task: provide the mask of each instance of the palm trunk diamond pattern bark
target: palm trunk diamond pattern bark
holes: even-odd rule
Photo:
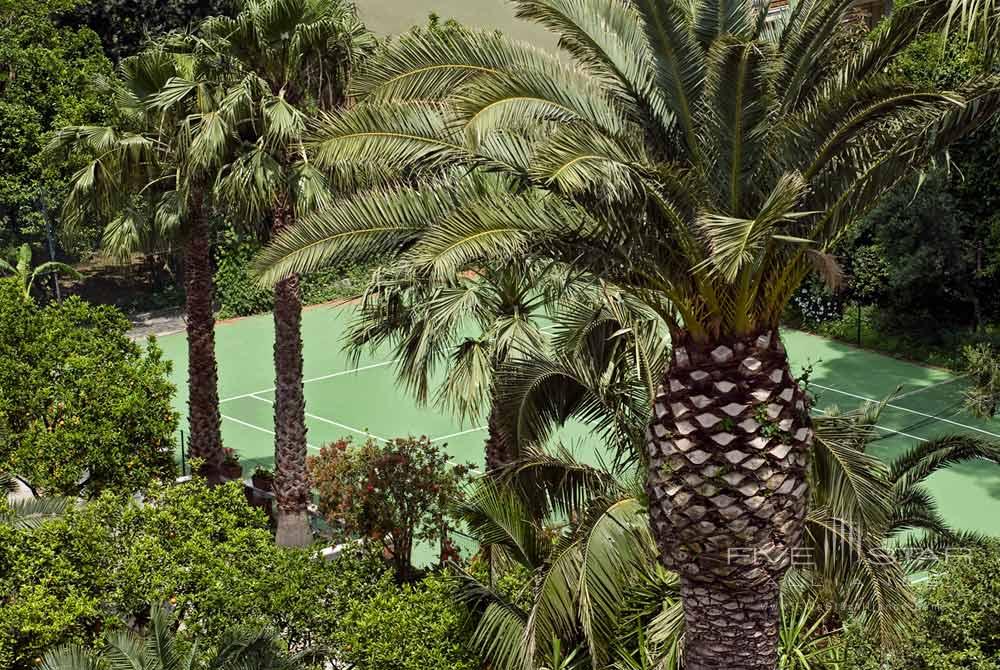
[[[766,333],[726,343],[703,344],[684,342],[676,346],[653,405],[655,413],[648,432],[649,470],[647,480],[651,521],[665,567],[680,573],[689,643],[696,638],[708,643],[690,644],[684,667],[688,670],[740,667],[773,669],[776,660],[775,633],[778,622],[778,581],[790,565],[792,551],[802,538],[807,496],[806,470],[812,437],[806,396],[790,372],[786,353],[777,333]]]
[[[486,471],[490,474],[495,474],[511,461],[513,456],[510,452],[510,444],[503,420],[499,413],[498,404],[495,400],[488,419],[488,432],[485,447]]]

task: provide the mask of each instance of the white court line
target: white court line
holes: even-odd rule
[[[452,438],[476,432],[486,430],[489,426],[480,426],[478,427],[472,428],[458,432],[442,436],[431,438],[429,442],[435,442]]]
[[[369,432],[362,431],[338,422],[333,421],[317,415],[306,413],[305,416],[323,422],[348,430],[367,437],[372,437],[383,442],[388,443],[387,439],[380,437]],[[223,417],[245,426],[256,430],[274,435],[272,431],[257,426],[222,414]],[[433,439],[432,442],[484,429],[487,427],[483,427],[472,429],[451,435]],[[256,395],[251,395],[252,398],[273,405],[273,401]],[[454,467],[459,464],[449,458],[448,463]],[[472,467],[471,471],[478,474],[480,470]],[[318,446],[306,445],[310,448],[319,450]]]
[[[874,428],[890,433],[899,435],[921,442],[925,442],[930,441],[925,438],[923,438],[900,431],[881,426],[877,424],[873,424]],[[814,408],[814,411],[824,414],[828,414],[828,412],[822,409]]]
[[[332,425],[368,437],[372,437],[380,441],[388,443],[389,440],[369,432],[357,429],[348,425],[333,421],[324,417],[308,413],[304,413],[306,417]],[[255,395],[250,395],[251,398],[273,405],[274,401]]]
[[[1000,434],[995,433],[937,416],[892,404],[886,404],[885,406],[902,411],[932,419],[984,434],[996,438],[1000,438]],[[819,388],[869,402],[881,402],[874,399],[840,390],[830,387],[823,386],[814,382],[810,382],[810,385]]]
[[[399,358],[390,359],[390,360],[337,372],[302,380],[303,385],[309,383],[327,380],[333,378],[358,372],[386,366],[397,362]],[[240,399],[257,396],[263,393],[268,393],[276,390],[274,386],[269,388],[225,398],[219,401],[220,404]],[[555,327],[554,324],[549,326],[543,327],[537,330],[548,333],[551,329]]]
[[[303,385],[390,365],[400,360],[396,358],[390,360],[337,372],[303,380]],[[383,442],[388,443],[387,439],[317,415],[305,413],[306,417],[338,427],[368,437],[372,437]],[[220,400],[220,404],[240,399],[251,398],[274,405],[273,401],[260,396],[260,394],[275,391],[275,387],[269,388],[225,398]],[[488,426],[482,426],[430,439],[430,442],[434,442],[449,439],[478,431],[485,430]],[[226,419],[255,430],[269,434],[273,436],[274,432],[269,430],[226,415],[221,416]],[[547,333],[554,328],[554,324],[539,328],[539,331]],[[309,448],[319,450],[315,445],[307,444]],[[457,466],[456,462],[449,460],[450,465]],[[479,469],[473,468],[473,472],[479,473]]]
[[[310,383],[329,379],[362,371],[390,365],[398,359],[391,360],[329,374],[303,380],[303,385]],[[275,387],[269,388],[230,397],[219,400],[220,404],[240,399],[258,396],[260,394],[275,391]]]
[[[272,431],[261,427],[221,413],[221,418],[225,419],[244,426],[251,429],[266,433],[272,436],[276,434]],[[316,450],[320,450],[317,446],[307,443],[307,448]]]
[[[953,383],[967,377],[969,373],[965,373],[956,377],[929,385],[917,388],[913,390],[895,397],[894,400],[899,400],[922,392],[934,388]]]

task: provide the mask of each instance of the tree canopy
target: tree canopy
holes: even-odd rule
[[[0,165],[0,252],[26,241],[36,245],[46,234],[46,209],[53,210],[50,216],[57,217],[58,199],[75,165],[73,161],[49,161],[40,156],[51,132],[66,125],[88,123],[105,119],[109,100],[94,87],[96,79],[111,76],[112,67],[102,50],[100,39],[92,30],[59,25],[59,18],[78,4],[73,0],[42,0],[27,2],[16,0],[0,0],[0,129]],[[97,241],[100,229],[91,226],[76,252]]]

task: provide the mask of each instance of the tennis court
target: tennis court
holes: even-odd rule
[[[485,427],[461,423],[429,407],[418,407],[396,381],[393,363],[387,356],[364,355],[355,366],[341,347],[341,338],[353,308],[320,306],[303,312],[304,369],[309,448],[314,454],[320,445],[342,437],[387,439],[408,435],[424,435],[445,445],[453,461],[482,464]],[[880,400],[901,386],[900,393],[884,411],[879,423],[883,438],[876,443],[876,454],[888,460],[922,440],[954,432],[1000,440],[1000,422],[979,421],[962,412],[963,380],[944,371],[911,364],[796,331],[783,334],[795,368],[812,367],[810,381],[820,409],[835,405],[847,411],[867,400]],[[219,324],[216,332],[224,443],[238,450],[247,473],[258,463],[269,467],[273,461],[273,415],[272,320],[269,314]],[[933,476],[929,484],[946,519],[957,527],[1000,536],[1000,467],[985,461],[957,466]],[[182,333],[159,338],[166,357],[174,362],[173,378],[178,390],[174,403],[183,416],[186,409],[186,346]],[[579,444],[583,433],[578,427],[567,429],[566,442]]]

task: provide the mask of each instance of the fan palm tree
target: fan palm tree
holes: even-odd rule
[[[303,670],[317,659],[312,651],[289,653],[283,646],[276,633],[268,630],[251,630],[233,629],[225,634],[218,648],[214,650],[207,662],[200,661],[197,642],[190,645],[180,645],[175,637],[176,623],[174,614],[162,605],[153,605],[148,624],[142,633],[131,631],[110,633],[105,636],[104,646],[96,652],[78,645],[69,645],[49,652],[43,659],[42,666],[45,670],[98,670],[104,668],[127,668],[138,670]]]
[[[49,519],[56,518],[63,514],[72,502],[70,498],[54,497],[33,497],[14,501],[7,500],[0,501],[0,525],[5,525],[17,529],[21,528],[28,529],[34,528]],[[11,474],[0,470],[0,492],[6,497],[18,491],[18,485],[16,480]]]
[[[90,154],[93,159],[73,176],[62,214],[63,229],[71,235],[84,218],[94,213],[110,220],[104,232],[103,247],[124,260],[133,253],[178,243],[183,245],[189,396],[190,456],[203,460],[206,475],[218,478],[223,458],[215,349],[211,249],[211,227],[208,215],[213,177],[210,165],[192,163],[191,155],[203,141],[192,142],[194,131],[208,119],[216,100],[207,90],[189,106],[159,104],[157,97],[174,77],[194,77],[194,63],[167,52],[161,44],[120,62],[118,80],[107,83],[122,127],[72,126],[59,130],[46,150],[51,153],[76,150]]]
[[[346,337],[349,348],[357,354],[364,348],[380,349],[388,344],[396,359],[398,377],[421,404],[429,401],[433,375],[443,366],[445,375],[435,395],[436,405],[464,420],[478,420],[487,413],[486,471],[493,472],[514,458],[504,422],[494,398],[494,380],[498,369],[524,351],[538,350],[545,346],[541,322],[554,304],[557,294],[571,290],[562,284],[563,275],[550,266],[514,264],[485,265],[477,270],[440,281],[393,268],[380,269],[373,277]]]
[[[465,31],[407,36],[381,54],[354,83],[361,105],[325,119],[311,144],[317,164],[336,171],[380,172],[399,180],[306,218],[271,244],[258,260],[267,280],[395,248],[399,263],[444,277],[481,260],[527,256],[564,261],[639,295],[654,294],[672,310],[664,314],[673,347],[649,423],[647,482],[651,521],[665,567],[679,574],[687,628],[686,665],[690,668],[772,668],[776,659],[779,583],[805,530],[811,430],[806,396],[791,374],[777,328],[784,306],[805,277],[816,268],[833,280],[838,270],[829,253],[849,224],[873,209],[881,197],[1000,110],[1000,77],[978,77],[952,92],[917,88],[886,76],[886,65],[923,31],[957,19],[951,5],[973,0],[915,0],[905,3],[839,67],[823,67],[853,0],[803,0],[772,22],[763,4],[745,0],[515,0],[516,13],[557,33],[565,61],[492,33]],[[1000,19],[991,0],[965,23],[980,26]]]
[[[224,91],[221,107],[196,130],[193,141],[202,143],[199,161],[214,165],[223,155],[228,157],[214,190],[226,208],[252,225],[267,218],[271,236],[288,230],[297,217],[328,203],[331,196],[329,180],[306,159],[301,141],[311,109],[331,109],[346,102],[346,89],[357,60],[374,47],[374,40],[358,19],[354,6],[342,0],[254,0],[244,3],[236,17],[212,17],[201,23],[198,37],[176,41],[174,48],[198,61],[204,69],[202,80],[174,77],[158,97],[164,104],[174,99],[197,99],[206,85]],[[307,452],[301,328],[301,300],[298,275],[291,275],[274,284],[275,446],[275,491],[277,503],[277,543],[297,547],[312,541],[306,510],[309,492],[305,463]]]
[[[43,263],[32,268],[32,253],[28,244],[23,244],[18,250],[15,258],[10,262],[0,259],[0,272],[6,272],[14,276],[23,288],[24,297],[29,299],[35,281],[40,276],[55,273],[62,273],[78,279],[82,276],[72,267],[64,263],[52,261]]]

